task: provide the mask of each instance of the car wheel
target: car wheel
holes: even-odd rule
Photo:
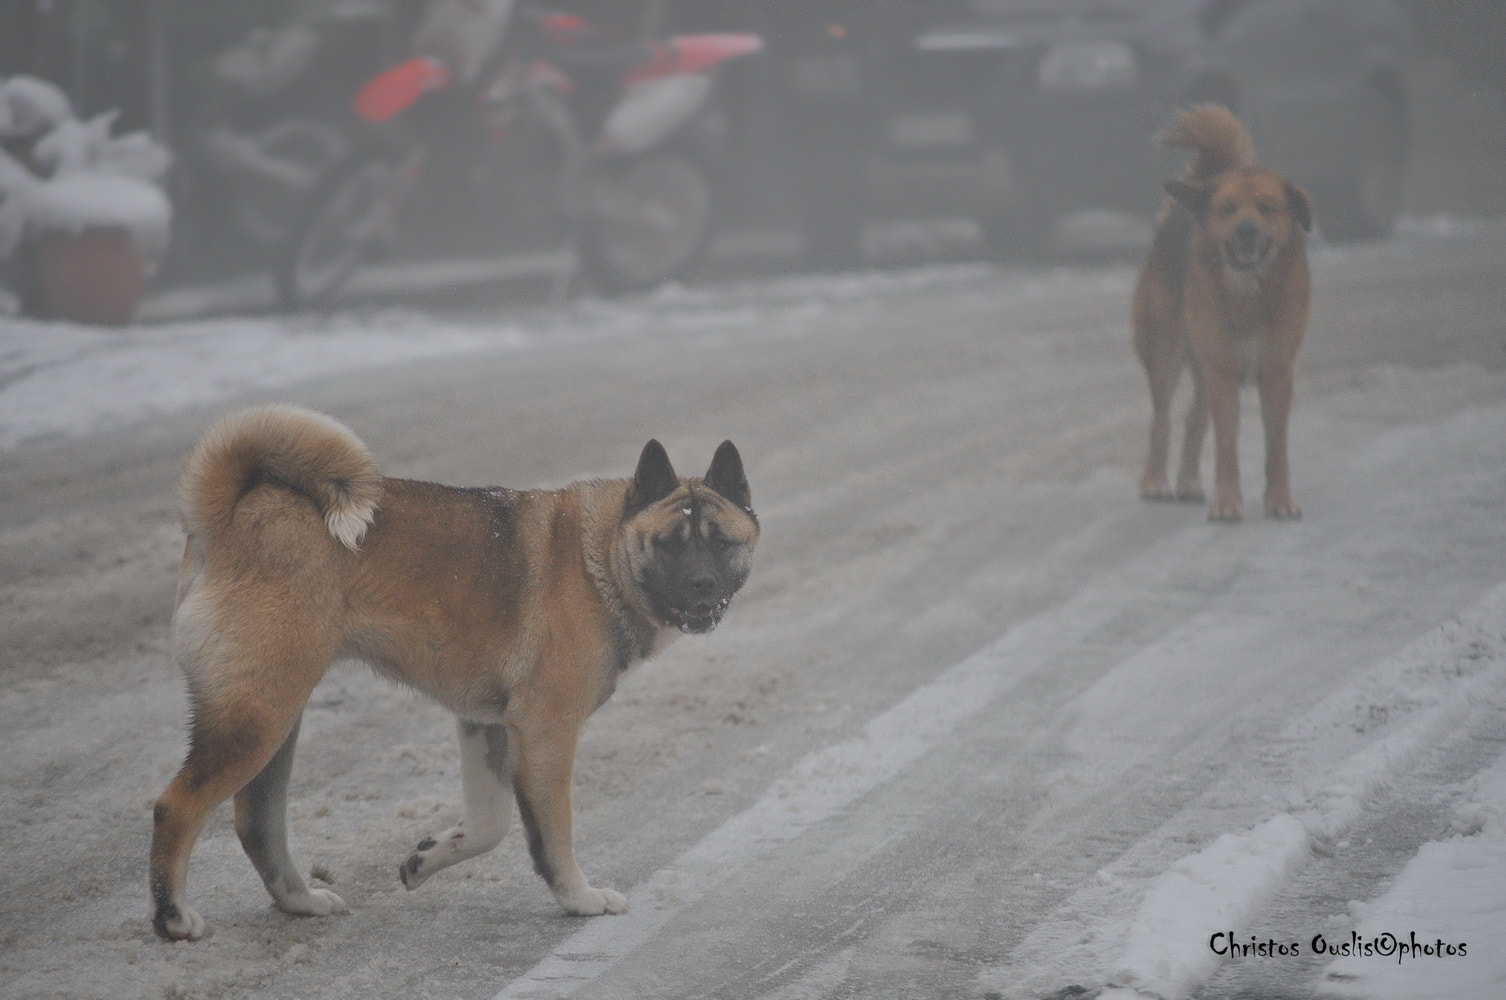
[[[1408,134],[1404,102],[1399,97],[1374,90],[1366,100],[1362,116],[1362,127],[1345,174],[1333,186],[1319,191],[1318,217],[1324,236],[1331,241],[1346,242],[1382,236],[1391,230],[1398,210],[1408,149]]]

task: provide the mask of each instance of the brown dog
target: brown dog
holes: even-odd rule
[[[1239,122],[1224,107],[1200,105],[1180,113],[1163,138],[1165,145],[1195,150],[1196,156],[1183,177],[1165,184],[1169,194],[1136,287],[1133,308],[1134,345],[1149,381],[1153,409],[1149,445],[1140,490],[1145,499],[1203,500],[1198,463],[1210,410],[1215,434],[1215,489],[1208,513],[1211,520],[1238,521],[1243,513],[1237,454],[1239,388],[1252,368],[1259,392],[1265,436],[1266,516],[1288,518],[1301,516],[1290,490],[1287,437],[1295,363],[1308,320],[1310,283],[1305,234],[1311,229],[1312,213],[1309,197],[1295,184],[1269,169],[1253,166],[1250,140]],[[1174,491],[1167,480],[1171,401],[1183,366],[1190,358],[1195,387]]]
[[[577,738],[586,718],[610,696],[623,669],[661,649],[677,634],[710,632],[745,579],[759,532],[740,458],[731,441],[721,444],[704,478],[679,478],[657,440],[646,444],[633,479],[580,482],[559,490],[464,489],[382,477],[365,447],[345,426],[320,414],[284,405],[235,413],[205,434],[188,460],[180,492],[187,539],[173,629],[174,654],[188,682],[192,714],[188,758],[156,804],[149,868],[154,928],[164,939],[198,939],[205,923],[183,900],[190,850],[212,809],[233,794],[239,840],[280,909],[297,915],[324,915],[345,908],[334,892],[307,887],[287,845],[286,795],[301,716],[310,693],[333,659],[348,655],[434,698],[458,717],[465,817],[458,826],[422,841],[398,869],[410,890],[442,868],[492,849],[504,837],[515,798],[535,867],[570,915],[621,913],[627,905],[622,894],[588,885],[572,853],[571,778]]]

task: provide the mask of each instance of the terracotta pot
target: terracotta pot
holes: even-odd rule
[[[41,316],[102,325],[123,325],[131,322],[141,299],[146,282],[146,268],[134,248],[129,233],[120,227],[86,229],[76,234],[59,231],[42,232],[35,239],[36,312]]]

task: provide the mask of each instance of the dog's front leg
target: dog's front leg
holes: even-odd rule
[[[1193,385],[1193,397],[1186,416],[1184,440],[1177,478],[1176,499],[1183,501],[1202,502],[1205,496],[1201,483],[1200,468],[1201,454],[1209,420],[1207,397],[1204,387],[1201,367],[1194,359],[1190,366]]]
[[[507,733],[504,726],[480,724],[458,720],[465,815],[461,822],[436,836],[424,839],[400,866],[399,876],[406,889],[415,889],[435,873],[454,864],[492,850],[501,842],[510,824],[511,814]]]
[[[1292,360],[1284,357],[1263,360],[1258,371],[1258,384],[1265,438],[1265,467],[1266,475],[1265,512],[1269,518],[1299,518],[1301,512],[1291,493],[1288,451],[1288,422],[1293,393],[1294,367]]]
[[[1215,349],[1198,352],[1202,367],[1203,387],[1214,430],[1215,460],[1215,482],[1213,498],[1208,510],[1209,520],[1235,522],[1242,519],[1243,509],[1237,448],[1242,360],[1235,350]]]
[[[514,792],[535,870],[549,885],[561,907],[573,917],[623,913],[629,908],[625,897],[614,890],[589,886],[573,854],[571,788],[574,756],[580,725],[550,718],[545,725],[518,724],[509,730]]]

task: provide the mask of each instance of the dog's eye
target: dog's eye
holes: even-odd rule
[[[655,536],[653,543],[656,548],[663,553],[672,555],[681,552],[685,546],[685,539],[678,534],[673,534],[665,536]]]
[[[712,551],[719,554],[728,550],[737,544],[733,539],[718,534],[708,538],[708,544]]]
[[[1257,204],[1257,209],[1260,215],[1267,218],[1271,218],[1278,214],[1280,208],[1273,202],[1263,201]]]
[[[1233,203],[1223,203],[1217,207],[1216,211],[1221,217],[1228,218],[1233,216],[1238,210],[1238,206]]]

